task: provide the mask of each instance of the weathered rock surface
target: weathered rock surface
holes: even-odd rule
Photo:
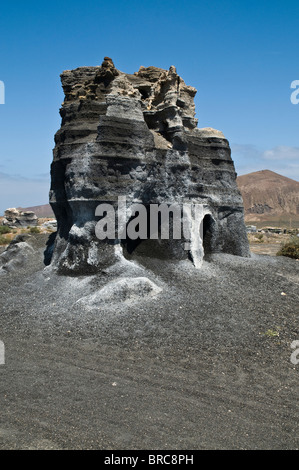
[[[140,67],[139,71],[131,75],[117,70],[111,59],[106,57],[100,67],[82,67],[62,73],[61,77],[65,100],[60,111],[62,119],[60,130],[56,134],[51,176],[50,202],[58,224],[58,229],[51,263],[62,273],[89,273],[96,272],[112,264],[116,258],[116,246],[121,246],[126,257],[143,256],[183,259],[191,258],[196,266],[200,266],[204,252],[224,252],[242,256],[249,256],[249,249],[243,217],[243,202],[236,184],[236,175],[228,141],[221,132],[210,128],[198,129],[194,101],[196,89],[186,85],[173,66],[168,70],[152,67]],[[99,217],[95,216],[96,207],[104,202],[116,205],[119,196],[125,196],[129,213],[134,203],[141,203],[148,208],[152,204],[182,204],[186,202],[203,205],[203,244],[200,238],[198,227],[193,227],[186,240],[190,242],[190,250],[185,250],[185,239],[177,240],[117,240],[99,240],[95,234],[95,227]]]
[[[45,222],[40,226],[47,229],[53,230],[53,231],[57,229],[57,223],[56,219],[51,219],[53,220],[49,220]]]
[[[36,226],[38,223],[38,218],[34,212],[32,211],[22,211],[15,208],[10,208],[5,211],[4,216],[2,220],[2,225],[7,225],[13,227],[19,227]]]
[[[27,239],[31,236],[22,235],[18,235],[8,246],[4,252],[0,256],[0,276],[4,275],[11,272],[16,271],[20,268],[25,266],[28,258],[33,256],[34,250],[31,245],[27,243]]]

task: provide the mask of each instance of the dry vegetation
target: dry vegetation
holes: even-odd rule
[[[299,237],[292,236],[287,242],[283,244],[277,254],[279,256],[285,256],[296,259],[299,259]]]
[[[9,244],[17,235],[26,233],[30,234],[31,233],[51,233],[54,231],[50,228],[46,228],[42,227],[42,224],[47,221],[52,220],[51,218],[40,218],[42,219],[38,219],[38,226],[34,227],[34,226],[29,227],[11,228],[7,226],[1,226],[0,224],[0,245],[4,246]]]
[[[248,239],[250,244],[250,248],[253,253],[259,254],[286,256],[291,257],[297,259],[299,258],[299,237],[293,235],[287,234],[265,233],[258,232],[256,233],[248,233]]]

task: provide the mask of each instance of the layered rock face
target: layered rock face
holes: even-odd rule
[[[221,132],[210,128],[198,129],[195,117],[194,97],[197,89],[186,85],[173,66],[168,70],[152,67],[140,67],[139,71],[131,75],[117,70],[110,58],[106,57],[101,66],[80,68],[62,73],[61,78],[65,99],[60,112],[62,119],[60,130],[56,133],[54,155],[51,170],[50,203],[57,219],[58,227],[51,263],[62,273],[90,273],[99,271],[115,261],[122,254],[129,258],[147,256],[174,259],[190,259],[199,267],[204,254],[215,252],[224,252],[242,256],[250,256],[244,221],[243,202],[236,184],[236,175],[230,152],[229,144]],[[153,240],[147,226],[148,239],[133,240],[129,237],[116,235],[114,240],[99,240],[96,234],[96,224],[101,218],[95,214],[97,206],[108,203],[116,207],[120,197],[126,198],[127,218],[124,224],[136,213],[134,204],[143,204],[149,213],[152,204],[193,204],[200,205],[202,241],[199,227],[189,215],[189,232],[180,239],[164,239],[160,235]],[[120,228],[116,220],[116,234]],[[170,227],[174,223],[170,216]]]
[[[4,217],[2,221],[2,225],[7,225],[11,227],[19,227],[36,226],[38,223],[38,218],[34,212],[32,211],[22,211],[15,208],[10,208],[6,210],[5,209]]]

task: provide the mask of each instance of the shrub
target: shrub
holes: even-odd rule
[[[275,329],[277,330],[269,329],[264,333],[265,336],[270,337],[279,337],[279,328]]]
[[[255,236],[256,240],[257,238],[259,242],[262,243],[264,242],[263,235],[262,233],[258,233],[260,234],[256,234]]]
[[[35,233],[40,233],[40,228],[36,226],[31,227],[29,228],[29,232],[34,234]]]
[[[9,244],[9,242],[6,237],[5,237],[2,235],[0,235],[0,245],[5,245]]]
[[[11,233],[13,231],[7,226],[0,226],[0,235],[7,234],[7,233]]]
[[[292,237],[291,237],[289,241],[282,245],[280,249],[277,253],[277,256],[284,256],[296,259],[299,259],[299,237],[294,236]]]

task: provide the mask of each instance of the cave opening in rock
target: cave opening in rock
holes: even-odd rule
[[[141,99],[144,100],[148,99],[150,97],[151,91],[151,87],[149,86],[143,85],[145,86],[140,86],[138,89],[141,95]]]
[[[210,214],[206,214],[202,222],[201,232],[202,234],[202,238],[204,253],[204,259],[207,259],[212,254],[214,250],[213,249],[214,244],[213,244],[215,232],[215,225],[216,227],[215,221],[211,215]]]

